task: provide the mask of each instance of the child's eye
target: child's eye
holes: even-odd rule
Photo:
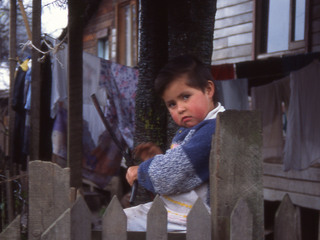
[[[167,108],[172,108],[176,106],[177,105],[173,102],[169,102],[167,105]]]
[[[188,100],[190,97],[189,93],[188,95],[184,95],[183,98],[184,100]]]

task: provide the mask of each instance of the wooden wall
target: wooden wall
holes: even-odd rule
[[[97,55],[97,48],[98,44],[97,43],[99,38],[104,37],[108,35],[108,29],[112,30],[111,29],[115,28],[115,6],[111,0],[102,0],[97,10],[86,25],[84,29],[83,42],[83,47],[85,51],[94,55]]]
[[[231,0],[227,1],[221,0],[217,0],[217,8],[215,24],[213,47],[213,59],[212,57],[213,64],[230,63],[240,62],[242,61],[251,60],[252,44],[253,22],[253,15],[254,1],[250,0]]]
[[[294,204],[299,206],[313,209],[320,210],[320,167],[311,167],[305,170],[299,171],[295,171],[293,170],[286,172],[283,171],[283,165],[278,163],[264,163],[263,168],[264,199],[271,201],[281,201],[286,193],[288,194]]]

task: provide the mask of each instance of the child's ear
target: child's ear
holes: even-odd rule
[[[214,97],[213,96],[215,92],[215,87],[213,82],[209,80],[208,79],[208,83],[206,88],[206,92],[210,97]]]

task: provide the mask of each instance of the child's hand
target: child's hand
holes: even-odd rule
[[[134,181],[137,179],[138,173],[138,167],[140,166],[131,166],[133,167],[129,167],[126,174],[126,178],[130,186],[132,186]]]
[[[133,152],[134,156],[135,159],[139,159],[143,161],[147,160],[153,157],[158,154],[162,154],[163,153],[161,149],[155,144],[151,142],[147,142],[149,143],[144,143],[140,144],[135,148]]]

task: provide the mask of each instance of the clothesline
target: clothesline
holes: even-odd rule
[[[53,54],[58,63],[63,67],[63,65],[56,56],[56,53],[59,51],[64,49],[65,48],[63,44],[62,44],[66,38],[66,36],[65,35],[64,39],[57,44],[53,47],[44,39],[43,40],[43,41],[49,49],[48,51],[43,51],[35,46],[32,42],[33,41],[29,40],[25,43],[21,43],[20,46],[22,48],[22,52],[24,51],[26,47],[28,47],[32,49],[34,49],[43,55],[42,57],[38,58],[38,62],[44,62],[45,59],[47,55],[52,54]]]

